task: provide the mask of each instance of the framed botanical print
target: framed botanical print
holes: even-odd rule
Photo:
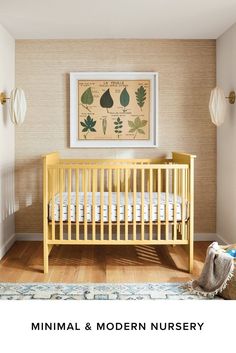
[[[119,72],[114,73],[110,72],[82,72],[78,73],[70,73],[70,147],[79,147],[83,148],[88,147],[96,148],[101,147],[112,147],[116,148],[123,147],[157,147],[158,111],[158,74],[150,72]]]

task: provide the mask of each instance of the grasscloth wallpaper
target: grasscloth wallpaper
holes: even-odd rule
[[[166,155],[170,156],[170,151],[182,151],[197,154],[195,178],[195,232],[215,232],[216,176],[216,129],[210,121],[208,110],[208,101],[211,88],[215,86],[215,40],[209,40],[84,40],[17,40],[16,45],[16,84],[24,89],[27,97],[28,107],[27,117],[25,123],[16,129],[16,200],[17,204],[16,221],[16,233],[37,233],[42,232],[42,170],[41,155],[53,151],[59,151],[63,157],[91,158],[150,157]],[[157,71],[159,75],[159,149],[69,149],[69,73],[73,71]]]

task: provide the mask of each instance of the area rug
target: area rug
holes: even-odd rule
[[[207,298],[198,295],[190,294],[185,284],[181,283],[151,283],[129,284],[70,284],[48,283],[0,283],[0,300],[29,300],[34,299],[43,300],[158,300],[163,299],[172,300],[170,299],[179,300],[202,300]],[[213,299],[220,299],[218,296]],[[211,300],[212,298],[207,299]]]

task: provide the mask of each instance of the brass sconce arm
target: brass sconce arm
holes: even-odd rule
[[[0,95],[0,102],[2,105],[5,104],[8,99],[11,99],[5,96],[7,95],[3,92],[1,92]]]
[[[232,91],[230,92],[228,97],[225,98],[228,99],[230,104],[234,104],[236,99],[235,91]]]

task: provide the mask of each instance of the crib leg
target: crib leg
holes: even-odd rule
[[[51,251],[53,247],[53,245],[51,244],[49,245],[45,244],[44,247],[44,273],[48,273],[49,263],[49,256]]]
[[[44,244],[44,274],[47,274],[48,272],[48,264],[49,252],[49,248],[47,244]]]
[[[193,244],[193,243],[194,242],[190,241],[189,246],[189,266],[188,264],[189,273],[192,274],[193,270],[194,253]]]

